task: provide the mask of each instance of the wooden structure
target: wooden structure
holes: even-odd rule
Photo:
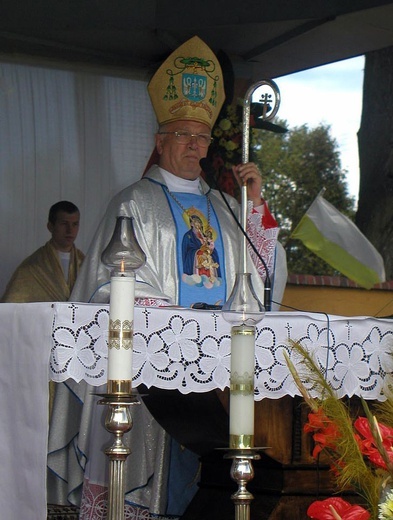
[[[385,317],[393,316],[393,280],[378,284],[369,290],[362,288],[355,283],[344,277],[301,275],[291,274],[288,279],[281,310],[287,311],[296,310],[327,313],[342,316],[362,316]]]
[[[271,448],[263,452],[261,460],[254,462],[255,477],[248,487],[255,496],[251,506],[251,520],[280,520],[288,518],[292,520],[304,520],[307,516],[307,507],[315,500],[329,497],[335,493],[334,483],[331,478],[328,465],[322,462],[317,464],[311,455],[313,446],[311,437],[303,432],[303,427],[307,419],[308,410],[301,398],[284,397],[278,400],[265,399],[255,403],[256,446],[270,446]],[[381,284],[368,291],[361,288],[346,278],[322,276],[290,275],[283,301],[283,310],[289,310],[286,305],[299,310],[351,316],[393,316],[393,281]],[[235,491],[235,484],[229,479],[230,461],[224,460],[222,452],[213,450],[201,455],[202,466],[202,475],[200,491],[181,520],[225,520],[233,517],[233,505],[230,499],[231,490]],[[221,393],[216,392],[223,410],[227,410],[228,392]],[[225,427],[225,417],[216,409],[209,414]],[[345,499],[359,503],[359,497],[349,492]],[[350,405],[357,411],[359,404],[357,398],[353,398]],[[195,423],[191,428],[194,436],[199,427]],[[209,439],[209,432],[204,433]],[[213,429],[216,434],[217,430],[213,425]],[[202,395],[200,399],[207,398]]]

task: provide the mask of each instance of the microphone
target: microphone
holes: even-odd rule
[[[254,245],[246,232],[243,228],[237,217],[233,211],[228,201],[224,195],[222,191],[215,180],[214,176],[215,170],[211,162],[208,158],[202,158],[199,162],[201,168],[204,173],[212,178],[214,183],[215,187],[219,192],[228,209],[235,221],[238,227],[241,231],[245,237],[248,243],[251,247],[258,258],[261,262],[265,270],[266,276],[264,286],[264,306],[266,311],[271,311],[272,296],[271,293],[271,280],[266,262],[264,260]]]

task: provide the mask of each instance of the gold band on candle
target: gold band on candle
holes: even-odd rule
[[[107,394],[127,395],[131,394],[132,390],[132,381],[130,380],[108,380],[107,385]]]
[[[111,349],[121,350],[120,349],[128,350],[132,349],[133,343],[132,338],[128,340],[123,339],[121,340],[117,339],[113,339],[109,337],[108,342],[108,348]]]
[[[132,331],[122,330],[124,331],[116,330],[109,330],[109,339],[122,339],[120,338],[127,339],[131,339],[132,337],[133,331],[131,330]]]
[[[118,319],[114,320],[110,319],[109,324],[109,331],[111,332],[122,331],[123,333],[127,332],[131,332],[132,334],[133,326],[133,321],[127,319],[122,321]]]
[[[245,395],[254,394],[254,385],[252,379],[250,382],[246,383],[240,383],[238,382],[230,383],[230,392],[236,394],[240,394]]]
[[[230,437],[229,441],[229,445],[230,449],[239,449],[250,448],[254,447],[254,435],[235,435],[231,434]]]
[[[248,327],[241,325],[243,326],[233,326],[231,331],[231,335],[233,336],[240,335],[247,335],[247,336],[251,335],[255,335],[255,328],[253,327]]]
[[[108,348],[120,350],[122,348],[126,350],[132,349],[133,343],[133,321],[127,320],[122,321],[117,319],[118,320],[110,320],[109,324],[108,339]]]

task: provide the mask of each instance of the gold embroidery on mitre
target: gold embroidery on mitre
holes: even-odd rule
[[[114,320],[110,320],[109,325],[108,346],[110,349],[113,348],[120,350],[120,348],[127,350],[132,348],[133,328],[133,321],[127,320],[122,321],[118,319]]]
[[[194,36],[173,52],[160,67],[154,75],[148,86],[148,90],[159,126],[177,120],[190,120],[204,123],[212,128],[222,107],[225,97],[222,71],[218,59],[209,47],[198,37]]]

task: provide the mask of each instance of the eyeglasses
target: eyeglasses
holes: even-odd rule
[[[159,132],[158,131],[159,135],[171,134],[175,135],[176,141],[180,144],[189,144],[194,137],[197,143],[201,147],[208,147],[212,143],[213,139],[209,134],[201,133],[197,134],[193,134],[189,132],[185,131],[174,131],[172,132]]]

